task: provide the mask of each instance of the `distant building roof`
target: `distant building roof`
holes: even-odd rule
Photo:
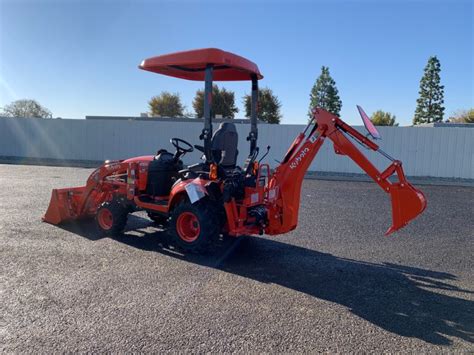
[[[454,127],[461,128],[474,128],[474,124],[472,123],[451,123],[439,122],[436,122],[432,123],[426,123],[412,126],[415,127],[426,127],[445,128],[456,128]]]

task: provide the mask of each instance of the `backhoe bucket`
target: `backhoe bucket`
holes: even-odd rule
[[[80,209],[82,197],[85,187],[73,187],[75,188],[53,189],[49,206],[46,213],[42,218],[44,222],[46,222],[57,225],[66,220],[73,220],[81,217],[82,213]]]
[[[423,193],[406,181],[393,184],[390,188],[390,192],[392,203],[392,226],[386,231],[385,235],[388,235],[407,225],[412,220],[422,213],[426,207],[426,199]]]

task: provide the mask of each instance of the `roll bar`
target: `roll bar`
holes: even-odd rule
[[[251,127],[249,134],[246,141],[250,141],[250,150],[249,157],[253,154],[257,146],[256,145],[258,137],[257,119],[258,109],[258,79],[254,73],[251,78],[252,80],[251,103],[251,115],[250,119]]]
[[[212,155],[211,152],[212,126],[212,106],[213,66],[212,64],[207,64],[205,71],[205,79],[204,102],[204,127],[200,136],[200,139],[204,140],[204,153],[206,157],[206,161],[210,163]]]
[[[211,143],[213,131],[212,124],[212,96],[214,64],[207,64],[205,70],[204,106],[204,127],[199,137],[200,139],[204,141],[204,153],[206,157],[206,162],[212,162]],[[250,143],[250,149],[249,156],[252,156],[257,148],[258,130],[257,124],[258,104],[258,75],[252,74],[251,79],[252,82],[251,97],[250,131],[247,139]]]

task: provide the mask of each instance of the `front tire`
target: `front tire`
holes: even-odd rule
[[[102,203],[98,209],[96,215],[96,223],[99,230],[103,235],[110,236],[121,234],[126,226],[128,214],[128,209],[119,203],[115,201],[111,201]]]
[[[186,252],[195,253],[202,253],[207,250],[211,242],[215,241],[219,236],[220,230],[217,215],[210,202],[206,200],[202,200],[194,204],[187,202],[183,202],[176,207],[171,213],[170,228],[170,233],[175,245]]]

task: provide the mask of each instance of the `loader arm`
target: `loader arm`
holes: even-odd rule
[[[53,189],[48,209],[42,219],[46,222],[53,224],[58,224],[64,221],[80,219],[81,218],[94,215],[101,203],[111,198],[112,192],[121,190],[123,194],[126,194],[127,183],[121,180],[120,177],[127,174],[129,164],[121,161],[108,161],[92,172],[87,181],[85,186],[59,189]]]
[[[348,156],[378,184],[386,193],[390,194],[392,205],[392,226],[387,230],[386,235],[390,234],[406,225],[426,209],[426,200],[422,192],[411,185],[406,178],[400,161],[393,159],[387,154],[381,151],[378,145],[363,135],[336,116],[322,109],[318,108],[313,110],[313,118],[304,131],[295,139],[280,165],[276,169],[270,180],[268,188],[268,215],[269,223],[266,230],[267,234],[276,234],[285,233],[297,227],[301,188],[304,176],[325,140],[327,138],[333,142],[335,153]],[[391,164],[382,172],[375,167],[354,144],[352,140],[356,141],[367,148],[380,153],[391,160]],[[399,181],[393,182],[389,179],[395,173]]]

